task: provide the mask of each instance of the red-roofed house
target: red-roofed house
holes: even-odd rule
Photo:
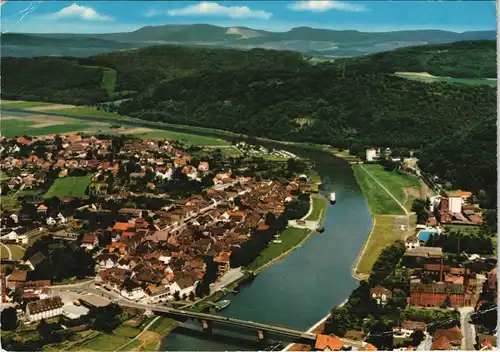
[[[338,351],[342,349],[343,348],[343,344],[339,337],[334,335],[332,336],[322,334],[318,334],[316,338],[315,347],[316,350],[331,351]]]
[[[214,258],[214,262],[217,266],[217,271],[218,275],[222,275],[229,269],[231,252],[226,252],[222,251]]]

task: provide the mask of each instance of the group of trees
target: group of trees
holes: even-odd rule
[[[50,236],[43,236],[27,249],[22,260],[27,260],[36,253],[39,252],[45,256],[45,259],[35,267],[35,270],[28,273],[30,280],[53,280],[60,281],[65,278],[75,277],[79,279],[89,276],[94,275],[94,270],[95,262],[91,255],[82,248],[73,243],[54,239]]]
[[[417,223],[420,224],[425,224],[427,221],[429,217],[428,213],[428,209],[430,204],[430,200],[427,198],[426,200],[420,199],[415,199],[412,204],[411,211],[416,213],[417,217]]]
[[[247,266],[253,262],[265,247],[266,247],[276,234],[282,231],[286,228],[288,221],[283,214],[275,218],[273,214],[266,216],[266,223],[269,227],[268,229],[261,231],[254,230],[252,235],[249,240],[243,243],[240,248],[233,250],[230,260],[230,266],[234,268],[242,266]]]
[[[383,249],[373,266],[372,269],[369,280],[370,284],[374,286],[381,283],[385,279],[394,271],[396,266],[400,261],[405,251],[405,245],[403,241],[399,240],[389,246]]]
[[[482,230],[467,233],[459,230],[452,230],[439,235],[431,235],[426,242],[426,246],[441,247],[444,252],[454,253],[458,254],[464,252],[471,254],[473,253],[482,254],[492,254],[494,249],[491,234]]]
[[[308,212],[310,208],[310,204],[311,200],[308,193],[300,193],[296,198],[287,203],[286,203],[285,207],[284,216],[289,220],[299,219],[305,216]]]

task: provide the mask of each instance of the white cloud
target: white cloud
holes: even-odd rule
[[[114,19],[109,16],[98,14],[93,8],[76,4],[77,3],[73,3],[73,4],[63,8],[59,11],[45,17],[52,19],[56,19],[77,18],[82,20],[93,21],[110,21]]]
[[[288,8],[295,11],[324,12],[330,10],[334,10],[350,12],[357,12],[368,11],[368,8],[361,4],[352,4],[345,2],[339,1],[317,0],[311,0],[307,1],[299,1],[292,4],[288,5]]]
[[[261,10],[252,10],[246,6],[223,6],[213,2],[201,2],[201,3],[185,7],[181,9],[174,9],[166,11],[166,13],[171,16],[220,16],[232,18],[244,18],[267,19],[272,18],[272,13]],[[146,15],[148,17],[154,16],[165,12],[159,12],[151,9]]]

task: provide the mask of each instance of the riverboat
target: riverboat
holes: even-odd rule
[[[336,197],[335,192],[331,192],[329,197],[330,201],[331,204],[335,204],[336,202]]]
[[[230,300],[220,300],[222,301],[218,301],[215,305],[215,309],[218,311],[219,311],[229,306],[231,302]]]

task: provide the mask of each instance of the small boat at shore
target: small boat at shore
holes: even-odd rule
[[[231,302],[230,300],[220,300],[222,301],[218,301],[215,305],[215,309],[218,311],[219,311],[229,306]]]
[[[336,196],[335,192],[331,192],[329,197],[330,201],[331,204],[335,204],[336,202]]]

